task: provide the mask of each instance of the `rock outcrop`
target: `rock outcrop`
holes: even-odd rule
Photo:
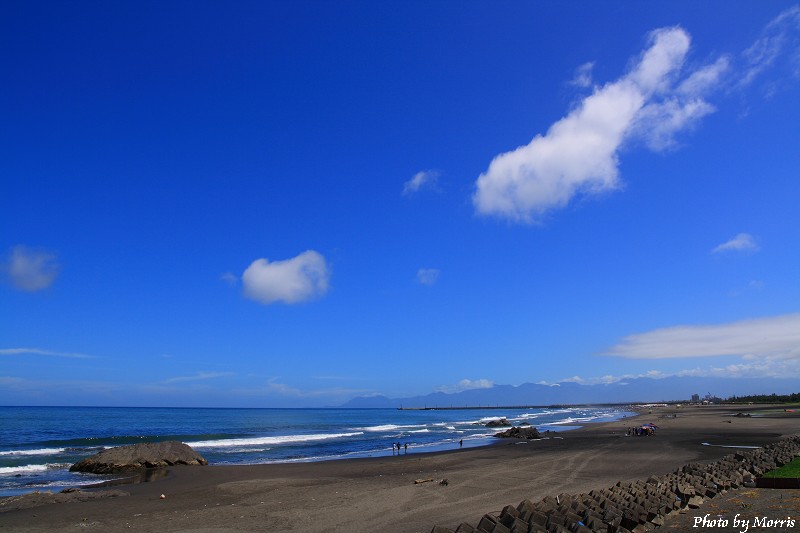
[[[538,439],[542,438],[539,432],[535,427],[528,426],[526,427],[512,427],[502,432],[497,433],[493,436],[501,438],[533,439]]]
[[[513,425],[505,418],[499,418],[501,419],[496,419],[488,421],[485,425],[485,427],[505,427]]]
[[[186,444],[176,441],[167,441],[155,443],[143,443],[112,448],[104,450],[71,466],[70,471],[103,474],[115,474],[136,471],[142,469],[178,465],[207,465],[208,461]]]

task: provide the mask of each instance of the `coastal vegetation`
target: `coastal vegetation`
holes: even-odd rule
[[[774,393],[767,395],[731,396],[722,403],[735,404],[745,404],[749,403],[760,404],[800,404],[800,393],[796,393],[780,395]]]
[[[764,474],[763,477],[768,478],[800,478],[800,457],[797,457],[792,461],[781,467]]]

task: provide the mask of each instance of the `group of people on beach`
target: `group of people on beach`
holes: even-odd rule
[[[407,454],[408,447],[408,443],[402,444],[399,442],[395,443],[393,443],[393,455],[395,454],[400,455],[402,449]]]
[[[653,424],[646,424],[641,426],[629,428],[625,436],[650,436],[654,435],[657,428],[657,426]]]

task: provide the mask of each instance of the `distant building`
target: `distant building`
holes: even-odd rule
[[[700,399],[700,398],[699,394],[692,394],[691,398],[691,402],[694,403],[699,403]]]

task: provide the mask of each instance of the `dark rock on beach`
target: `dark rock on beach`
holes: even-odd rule
[[[499,418],[501,419],[492,420],[488,421],[485,425],[485,427],[505,427],[513,425],[505,418]]]
[[[542,438],[538,430],[532,426],[526,427],[513,427],[493,435],[496,437],[502,438],[533,439],[538,439]]]
[[[69,471],[102,474],[115,474],[136,471],[142,469],[178,465],[207,465],[208,461],[186,444],[176,441],[166,441],[157,443],[143,443],[112,448],[100,452],[73,465]]]

